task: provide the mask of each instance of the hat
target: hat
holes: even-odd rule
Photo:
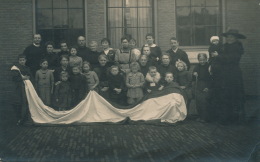
[[[212,42],[214,40],[219,40],[219,37],[217,36],[213,36],[210,38],[210,42]]]
[[[222,34],[225,38],[226,37],[229,35],[233,35],[239,39],[246,39],[246,36],[245,36],[241,34],[238,33],[240,32],[236,29],[229,29],[227,32]]]

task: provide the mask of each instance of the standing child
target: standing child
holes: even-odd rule
[[[40,62],[41,69],[37,70],[35,78],[36,82],[36,89],[37,87],[39,97],[41,98],[44,104],[50,106],[51,102],[51,95],[53,92],[54,80],[53,73],[52,71],[48,69],[48,61],[46,59],[42,59]]]
[[[124,103],[124,96],[123,92],[124,84],[124,78],[119,72],[119,67],[115,65],[112,65],[110,69],[110,74],[108,79],[109,91],[109,96],[111,100],[117,103],[122,104]]]
[[[101,54],[105,54],[106,55],[108,59],[107,63],[109,67],[115,64],[115,55],[116,51],[112,48],[110,48],[110,46],[111,44],[109,39],[107,38],[103,38],[101,41],[101,45],[103,49],[103,52],[102,50]]]
[[[62,55],[60,58],[60,66],[55,69],[53,74],[54,76],[54,82],[57,83],[55,82],[60,81],[61,78],[60,77],[61,72],[66,71],[70,76],[71,72],[71,69],[68,65],[69,61],[69,57],[66,55]]]
[[[142,88],[145,82],[143,74],[140,71],[139,73],[140,68],[139,64],[136,62],[134,62],[130,64],[130,70],[131,70],[129,74],[127,74],[126,79],[126,85],[128,89],[127,94],[128,99],[127,100],[128,104],[133,104],[141,100],[143,96],[143,90]]]
[[[90,64],[88,62],[84,61],[83,64],[83,75],[86,77],[88,85],[89,90],[97,90],[97,87],[99,83],[99,79],[96,73],[95,72],[90,70]]]
[[[208,121],[209,119],[209,114],[208,105],[209,107],[208,100],[210,83],[211,79],[210,78],[210,74],[208,70],[209,66],[209,65],[207,62],[207,55],[204,53],[199,53],[197,59],[198,57],[199,64],[194,68],[193,73],[193,80],[196,80],[195,96],[196,104],[196,108],[200,117],[199,119],[198,117],[198,121],[203,122]]]
[[[69,75],[68,72],[64,71],[63,70],[60,74],[60,79],[61,81],[56,84],[55,87],[54,98],[55,96],[55,104],[54,104],[58,109],[60,111],[66,110],[70,109],[71,103],[71,86],[69,81],[68,80]]]
[[[22,54],[18,56],[18,64],[14,64],[16,65],[11,68],[12,74],[12,79],[15,84],[15,88],[14,95],[12,99],[12,103],[14,108],[16,112],[17,118],[17,125],[20,125],[24,123],[28,116],[29,112],[28,106],[25,89],[24,80],[30,80],[32,79],[32,75],[30,69],[30,68],[25,65],[26,61],[26,56]]]
[[[177,77],[177,82],[180,86],[180,87],[183,91],[184,98],[187,106],[187,111],[189,108],[190,101],[192,97],[192,93],[191,88],[192,79],[191,75],[189,71],[187,71],[187,66],[185,62],[179,60],[179,61],[176,62],[176,66],[178,70]]]
[[[150,66],[149,68],[149,72],[147,74],[145,78],[146,82],[145,83],[145,88],[146,92],[151,93],[152,91],[161,90],[163,89],[163,86],[160,81],[161,79],[160,73],[158,71],[157,73],[157,68],[154,66]]]
[[[88,91],[86,77],[82,74],[80,72],[80,67],[76,66],[75,65],[72,69],[72,74],[69,79],[71,84],[72,94],[71,93],[72,99],[72,106],[76,106],[79,102],[85,98]]]
[[[80,67],[80,71],[82,66],[83,61],[81,57],[77,56],[77,48],[75,47],[71,47],[70,51],[69,64],[69,65],[71,68],[76,66]]]

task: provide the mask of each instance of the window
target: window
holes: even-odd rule
[[[153,23],[153,8],[154,4],[153,0],[107,0],[107,33],[108,37],[111,41],[112,46],[115,47],[119,48],[121,43],[120,41],[122,36],[125,35],[131,35],[137,42],[137,46],[139,47],[144,44],[145,39],[145,35],[148,33],[152,33],[154,32]]]
[[[222,30],[221,15],[221,0],[176,0],[176,12],[177,36],[181,46],[199,46],[208,45],[209,40],[211,36],[220,34]]]
[[[61,40],[65,40],[71,45],[75,44],[78,36],[81,35],[85,35],[84,24],[84,0],[36,0],[36,31],[42,35],[42,39],[43,43],[47,41],[53,41],[55,44],[57,46]]]

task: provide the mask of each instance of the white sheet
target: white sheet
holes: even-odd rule
[[[150,120],[159,119],[163,122],[175,123],[175,122],[184,120],[187,114],[186,107],[183,97],[179,94],[173,93],[163,96],[149,99],[141,103],[130,109],[119,109],[113,106],[97,93],[94,91],[90,91],[86,98],[82,101],[75,107],[68,111],[56,111],[52,108],[45,105],[38,96],[32,84],[29,80],[25,80],[26,95],[28,100],[30,113],[32,118],[35,123],[48,124],[66,124],[79,123],[102,122],[118,122],[123,120],[127,117],[134,121],[141,120]]]

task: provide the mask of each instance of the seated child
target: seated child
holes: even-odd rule
[[[124,104],[124,96],[123,92],[124,88],[124,78],[119,72],[119,67],[115,65],[112,65],[110,69],[110,74],[108,78],[109,92],[109,97],[111,100],[112,101],[120,104]]]
[[[152,91],[161,90],[163,89],[163,86],[160,81],[161,79],[160,73],[158,71],[157,73],[157,68],[154,66],[150,66],[149,69],[149,71],[146,76],[145,79],[146,83],[145,81],[145,88],[146,92],[151,93]]]
[[[173,73],[169,72],[166,72],[165,75],[165,83],[163,87],[164,88],[171,86],[169,87],[175,87],[179,88],[179,84],[174,81],[174,78]]]
[[[84,74],[87,80],[89,90],[97,90],[97,87],[99,83],[99,79],[97,75],[94,71],[90,71],[90,64],[88,62],[84,61],[83,64],[83,76]]]
[[[86,97],[86,95],[88,92],[87,82],[86,77],[82,74],[80,72],[80,67],[76,66],[75,65],[72,69],[72,74],[69,79],[69,80],[71,84],[72,94],[71,92],[72,100],[72,106],[75,106]]]
[[[145,82],[143,74],[140,71],[139,73],[140,68],[139,64],[137,62],[133,62],[130,64],[130,68],[131,72],[127,74],[126,79],[126,85],[128,89],[127,92],[127,98],[128,96],[127,102],[128,104],[132,104],[136,103],[142,99],[143,95],[143,90],[142,88]]]
[[[26,61],[26,56],[22,54],[18,56],[18,64],[15,64],[14,68],[11,69],[12,79],[15,85],[15,87],[12,99],[12,104],[14,109],[15,109],[17,120],[17,125],[22,125],[27,119],[29,112],[28,104],[26,96],[24,81],[25,80],[32,80],[32,75],[30,69],[30,68],[25,65]]]
[[[63,70],[60,74],[61,81],[56,84],[55,86],[55,90],[54,95],[55,101],[54,106],[58,108],[59,111],[69,110],[71,106],[71,97],[72,99],[71,92],[71,86],[69,81],[68,80],[69,75],[68,72],[64,71]]]

